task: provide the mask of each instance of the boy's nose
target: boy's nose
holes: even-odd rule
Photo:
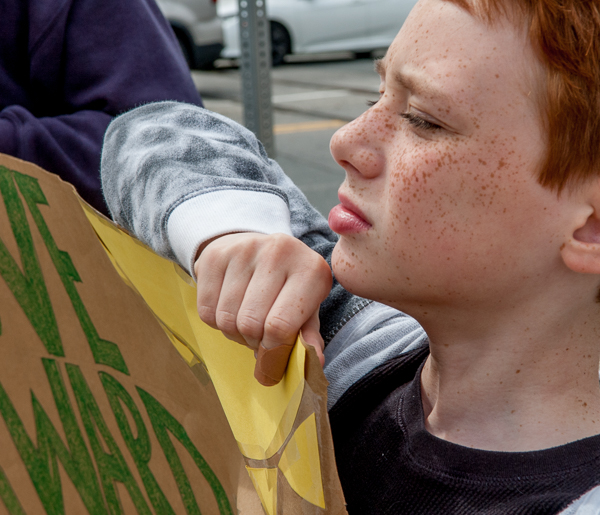
[[[334,135],[330,143],[330,150],[333,157],[339,165],[343,167],[347,174],[357,173],[366,178],[374,178],[380,175],[384,168],[384,149],[383,132],[377,110],[375,106],[353,121],[339,129]]]

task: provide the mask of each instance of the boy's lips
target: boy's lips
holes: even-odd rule
[[[366,219],[362,212],[348,199],[343,195],[339,194],[340,204],[334,207],[330,212],[328,219],[329,227],[335,232],[339,234],[348,234],[362,232],[366,231],[372,227],[370,223]]]

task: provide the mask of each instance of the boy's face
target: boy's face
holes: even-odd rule
[[[335,207],[330,216],[331,227],[342,235],[333,255],[334,272],[342,284],[354,293],[398,307],[419,318],[431,307],[451,306],[459,309],[498,305],[499,300],[515,304],[542,291],[548,275],[565,268],[560,258],[560,246],[570,236],[566,222],[570,205],[537,183],[536,175],[545,144],[537,105],[539,78],[544,74],[524,34],[505,20],[490,26],[451,3],[440,0],[420,0],[380,64],[381,96],[379,102],[353,122],[339,130],[330,142],[333,156],[346,171],[346,179],[340,189],[340,200],[346,209]]]

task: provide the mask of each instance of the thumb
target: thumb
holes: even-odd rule
[[[293,344],[284,344],[267,349],[261,341],[256,356],[256,362],[254,374],[255,378],[264,386],[272,386],[280,382],[285,372],[289,358],[295,344],[295,340]],[[317,309],[300,329],[301,337],[306,344],[315,348],[318,357],[322,365],[324,365],[324,357],[323,353],[324,343],[319,331],[320,327],[320,322]]]

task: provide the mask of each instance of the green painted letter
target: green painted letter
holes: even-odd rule
[[[142,389],[138,387],[138,392],[144,403],[156,435],[171,468],[188,514],[192,515],[201,514],[188,479],[171,440],[169,436],[169,432],[179,440],[193,459],[213,490],[221,515],[233,515],[226,493],[217,477],[192,442],[184,428],[154,397]]]
[[[87,433],[100,474],[104,491],[111,515],[122,514],[122,508],[114,482],[120,482],[124,484],[138,512],[144,515],[151,515],[150,510],[120,450],[108,429],[98,406],[79,367],[72,365],[66,365],[68,375],[74,392],[85,429]],[[108,449],[108,453],[104,451],[104,447]]]
[[[96,363],[109,366],[128,375],[128,369],[117,345],[113,343],[100,338],[73,282],[82,282],[68,253],[59,250],[38,208],[38,204],[47,205],[47,201],[36,179],[16,172],[12,172],[19,189],[24,197],[35,222],[74,308],[88,342]]]
[[[19,196],[13,180],[12,173],[4,167],[0,165],[0,192],[4,200],[12,231],[16,240],[19,250],[23,271],[19,267],[4,244],[0,239],[0,273],[23,310],[38,335],[51,355],[60,356],[64,355],[54,313],[40,267],[22,202]]]
[[[56,457],[60,460],[67,474],[75,486],[90,514],[105,515],[106,509],[92,461],[82,436],[60,372],[57,364],[54,360],[42,359],[67,441],[66,446],[36,397],[32,393],[32,402],[36,428],[38,447],[36,448],[26,432],[22,422],[1,384],[0,387],[0,412],[6,424],[18,451],[27,469],[46,512],[51,515],[64,514],[64,508],[61,483]]]
[[[131,397],[124,387],[114,378],[106,373],[100,371],[100,377],[103,384],[122,436],[135,462],[151,502],[157,514],[166,515],[175,515],[171,507],[148,465],[151,458],[151,444],[146,427],[140,413]],[[123,405],[127,408],[135,423],[135,431],[137,438],[135,437],[124,410]]]

